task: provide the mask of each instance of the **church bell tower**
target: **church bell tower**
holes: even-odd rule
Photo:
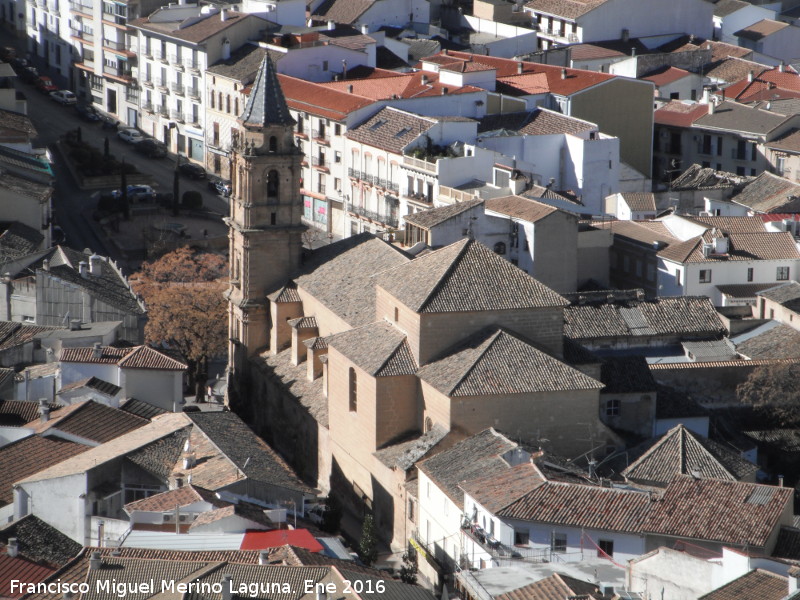
[[[269,319],[267,295],[284,285],[300,265],[304,227],[301,221],[303,211],[302,200],[299,192],[302,154],[293,139],[294,120],[290,113],[271,59],[266,54],[256,76],[243,113],[238,120],[241,128],[232,155],[230,213],[228,218],[230,247],[230,286],[226,294],[229,306],[229,370],[238,371],[244,359],[267,347]]]

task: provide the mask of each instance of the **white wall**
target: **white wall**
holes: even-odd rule
[[[682,552],[662,547],[655,554],[639,561],[630,563],[628,567],[628,586],[631,591],[637,592],[651,598],[663,598],[671,600],[694,600],[716,588],[712,580],[721,575],[722,567],[719,560],[707,560]]]
[[[0,426],[0,448],[11,443],[33,435],[33,431],[22,427]]]
[[[446,494],[421,471],[419,471],[418,501],[419,506],[417,526],[421,539],[425,541],[431,551],[436,547],[441,548],[452,560],[457,562],[461,554],[461,544],[460,527],[463,515],[460,509]]]
[[[724,17],[714,17],[715,33],[717,39],[734,45],[738,45],[738,41],[734,33],[740,30],[764,19],[776,19],[776,12],[765,7],[749,4],[744,7]]]
[[[333,79],[334,74],[342,72],[342,60],[346,61],[348,70],[360,66],[375,67],[375,48],[374,44],[366,51],[351,49],[333,44],[286,50],[281,47],[267,46],[271,49],[284,52],[284,56],[276,63],[277,72],[313,82],[327,82]]]
[[[88,509],[85,503],[85,495],[87,491],[86,473],[26,483],[17,487],[14,491],[14,518],[18,519],[28,514],[33,514],[80,544],[85,545],[88,533],[87,520]]]
[[[160,371],[144,369],[122,369],[121,381],[119,385],[124,388],[124,396],[136,398],[169,411],[173,411],[176,402],[180,402],[183,398],[183,371]]]
[[[713,5],[703,0],[672,0],[668,3],[660,2],[641,2],[641,0],[611,0],[577,20],[582,29],[582,42],[599,41],[619,38],[623,27],[629,30],[630,37],[642,37],[663,34],[691,34],[704,38],[711,38],[713,33]]]

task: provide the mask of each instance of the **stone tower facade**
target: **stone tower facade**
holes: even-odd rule
[[[299,191],[302,154],[293,139],[294,120],[290,114],[273,64],[266,55],[257,73],[244,111],[238,120],[241,127],[232,158],[230,213],[228,218],[230,249],[230,286],[227,292],[229,308],[229,369],[235,373],[243,367],[243,361],[268,345],[269,313],[267,295],[283,285],[299,267],[302,253],[302,237],[305,227],[301,221],[303,207]]]

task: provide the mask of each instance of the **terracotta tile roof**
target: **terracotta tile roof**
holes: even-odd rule
[[[411,375],[417,372],[417,365],[411,354],[405,334],[385,321],[379,321],[371,324],[343,332],[326,338],[328,346],[335,349],[369,374],[375,376]]]
[[[750,6],[750,4],[741,0],[719,0],[714,6],[714,16],[721,17],[727,16]]]
[[[399,469],[406,472],[412,469],[416,463],[427,455],[441,442],[448,436],[449,431],[439,424],[435,424],[430,430],[420,435],[416,433],[411,434],[408,438],[393,442],[377,450],[373,455],[385,465],[392,469]]]
[[[249,479],[270,485],[306,493],[312,491],[294,472],[278,454],[249,428],[234,412],[201,412],[199,413],[187,413],[194,424],[220,451],[233,464]]]
[[[707,71],[706,76],[714,80],[719,80],[725,82],[732,83],[746,78],[751,71],[757,71],[764,67],[760,63],[754,62],[741,57],[732,56],[721,60],[717,62]],[[746,56],[752,52],[749,50]]]
[[[719,285],[716,286],[720,293],[731,298],[754,298],[760,292],[773,286],[772,283],[768,284],[741,284]]]
[[[423,117],[391,107],[385,107],[357,127],[349,129],[346,135],[351,140],[398,154],[402,154],[404,149],[410,144],[422,136],[438,122],[433,118]]]
[[[320,20],[328,20],[343,24],[353,24],[357,22],[360,16],[375,4],[376,0],[328,0],[319,5],[311,17]]]
[[[655,195],[652,193],[639,193],[625,192],[621,194],[626,203],[629,207],[631,211],[640,212],[656,212]]]
[[[703,245],[713,243],[713,239],[718,236],[708,231],[701,236],[668,247],[658,252],[658,256],[664,259],[682,263],[710,263],[722,261],[783,260],[789,260],[800,259],[800,252],[795,245],[793,235],[789,232],[737,233],[728,233],[729,249],[726,254],[710,254],[706,257],[703,253]]]
[[[528,10],[569,19],[576,19],[593,10],[607,1],[605,0],[532,0],[525,5]]]
[[[741,77],[722,91],[725,97],[744,103],[750,103],[760,100],[771,102],[781,99],[800,98],[800,75],[791,67],[787,67],[782,71],[778,68],[765,69],[760,65],[752,67]],[[779,114],[785,114],[781,110],[776,110]],[[749,80],[752,75],[752,81]]]
[[[37,563],[55,567],[59,567],[65,564],[78,555],[83,546],[32,514],[29,514],[21,518],[3,525],[0,529],[0,541],[7,543],[9,538],[16,537],[20,555]],[[0,554],[6,554],[1,549]]]
[[[323,85],[284,75],[279,74],[278,78],[289,106],[291,109],[336,120],[343,120],[352,112],[372,104],[374,100],[355,93],[349,93],[345,90],[336,89]]]
[[[406,223],[425,229],[429,229],[482,204],[483,200],[479,198],[474,199],[417,212],[412,215],[408,215],[404,217]]]
[[[312,381],[307,380],[307,364],[294,365],[292,361],[292,353],[290,348],[273,355],[271,354],[264,355],[264,371],[277,378],[281,381],[285,389],[296,401],[317,423],[326,428],[328,427],[328,401],[323,392],[323,378],[319,377]],[[326,360],[328,354],[323,354],[319,359]]]
[[[766,332],[748,339],[737,345],[737,352],[748,358],[756,359],[783,358],[800,358],[800,331],[787,325],[779,325]]]
[[[648,366],[652,371],[669,370],[682,370],[701,369],[731,367],[748,367],[766,366],[778,364],[795,364],[800,362],[800,359],[757,359],[744,361],[746,360],[739,360],[704,362],[663,363],[653,363]]]
[[[678,127],[689,127],[698,119],[702,116],[708,114],[708,105],[696,103],[688,104],[677,100],[673,100],[658,109],[654,112],[654,123],[657,125],[662,125]]]
[[[121,387],[93,376],[92,377],[81,379],[65,386],[62,386],[58,393],[63,393],[68,392],[85,387],[93,390],[108,396],[116,396],[122,389]]]
[[[302,302],[301,298],[293,282],[289,282],[289,283],[273,293],[266,296],[273,302],[279,303],[298,302]]]
[[[597,59],[604,58],[611,58],[627,56],[630,52],[624,52],[618,49],[606,47],[595,43],[584,43],[570,46],[571,58],[573,61]]]
[[[459,487],[486,510],[491,513],[495,514],[524,496],[546,483],[546,478],[541,470],[529,462],[525,462],[511,467],[505,464],[500,468],[496,468],[492,471],[487,470],[461,483]]]
[[[567,598],[577,600],[602,600],[607,597],[601,593],[599,586],[595,583],[580,580],[561,573],[554,573],[548,577],[506,593],[493,597],[497,600],[563,600]]]
[[[20,598],[25,594],[19,592],[18,586],[12,594],[11,582],[14,581],[26,584],[35,584],[44,581],[56,571],[54,567],[41,564],[19,555],[13,558],[6,553],[5,548],[0,547],[0,598]]]
[[[761,135],[765,135],[786,121],[788,117],[765,110],[744,105],[737,102],[724,101],[715,107],[714,114],[707,113],[696,118],[692,124],[696,127],[706,129],[733,131]]]
[[[763,547],[778,526],[786,508],[792,501],[793,489],[747,483],[709,479],[696,479],[690,476],[679,475],[674,478],[665,491],[660,501],[655,504],[643,526],[643,531],[649,534],[698,539],[733,545]],[[724,513],[724,520],[718,517]]]
[[[48,421],[43,423],[38,419],[27,424],[26,428],[33,430],[36,434],[42,434],[55,429],[64,433],[73,435],[79,438],[100,443],[104,443],[147,424],[148,420],[92,400],[87,400],[59,409],[51,413]]]
[[[691,75],[691,73],[683,69],[670,66],[665,66],[641,77],[640,78],[647,81],[650,81],[658,87],[670,84]]]
[[[521,520],[606,531],[639,532],[647,519],[651,503],[650,493],[644,492],[556,482],[547,482],[497,512],[498,516]]]
[[[697,600],[741,600],[745,599],[772,600],[781,600],[787,597],[789,587],[787,577],[761,569],[756,569],[709,593],[702,596]]]
[[[732,35],[754,41],[757,41],[769,36],[789,26],[788,23],[768,19],[764,19],[760,21],[742,29]]]
[[[747,207],[757,213],[782,212],[800,212],[800,184],[765,171],[745,186],[741,192],[730,199],[734,202]]]
[[[693,190],[716,189],[730,188],[738,186],[741,187],[752,180],[750,177],[740,176],[730,173],[702,167],[695,163],[689,167],[672,182],[672,190]]]
[[[508,469],[508,463],[502,459],[503,455],[513,450],[518,445],[490,427],[458,443],[451,448],[418,463],[417,467],[461,509],[463,509],[463,493],[459,487],[464,482],[489,473],[497,474],[499,471]]]
[[[58,464],[90,449],[88,446],[56,438],[47,438],[35,435],[12,443],[0,448],[0,464],[4,465],[0,472],[0,506],[4,506],[13,502],[13,494],[12,485],[37,473]]]
[[[22,426],[39,417],[39,403],[32,401],[4,400],[0,398],[0,426]],[[54,412],[59,406],[52,403],[49,407]]]
[[[479,333],[468,340],[447,356],[424,366],[418,372],[419,377],[449,397],[501,395],[602,388],[603,384],[594,379],[539,350],[511,333],[499,329]]]
[[[58,327],[51,327],[31,325],[7,321],[5,322],[0,322],[0,351],[14,348],[30,342],[40,336],[40,334],[62,330],[63,332],[64,328]]]
[[[305,262],[302,274],[295,278],[296,286],[312,296],[351,326],[356,327],[375,322],[375,281],[374,274],[408,263],[408,257],[393,246],[377,238],[371,234],[364,233],[318,248]]]
[[[665,336],[686,336],[690,338],[707,337],[718,337],[726,331],[711,301],[706,297],[688,297],[664,297],[653,300],[629,300],[610,303],[606,301],[569,306],[565,310],[565,336],[577,340],[624,336],[630,337],[633,344],[636,337]]]
[[[647,222],[623,220],[613,220],[611,221],[593,221],[592,226],[599,229],[610,229],[614,235],[641,242],[651,246],[654,242],[660,242],[667,245],[680,242],[661,222]]]
[[[587,121],[564,115],[545,109],[538,109],[533,111],[488,115],[482,118],[478,125],[478,131],[482,133],[500,131],[507,131],[512,135],[541,135],[578,134],[598,129],[596,125]]]
[[[171,510],[177,506],[181,507],[200,502],[205,502],[217,507],[227,506],[229,503],[221,500],[211,491],[195,485],[186,485],[179,488],[167,491],[124,505],[124,510],[130,515],[133,511],[160,512]]]
[[[640,393],[655,392],[657,385],[651,374],[644,356],[631,356],[629,357],[615,357],[605,359],[601,365],[601,374],[600,379],[605,386],[603,393]]]
[[[780,136],[765,144],[767,147],[792,153],[796,153],[800,154],[800,129],[795,128],[788,131]]]
[[[348,70],[348,79],[320,84],[330,89],[353,94],[373,101],[404,98],[403,99],[433,96],[440,96],[446,93],[456,94],[482,92],[480,88],[469,85],[462,86],[444,85],[440,82],[437,73],[422,72],[400,73],[375,69],[367,73],[367,69],[362,69],[362,72]]]
[[[167,413],[168,411],[151,404],[139,400],[134,398],[124,399],[120,404],[120,409],[139,417],[149,420],[158,415]]]
[[[767,232],[763,220],[759,217],[733,216],[694,216],[685,218],[709,228],[715,228],[725,233],[763,233]]]
[[[465,239],[438,250],[427,254],[401,266],[379,273],[375,282],[415,312],[450,312],[517,309],[562,306],[567,302],[559,295],[487,248],[482,244],[473,240]]]
[[[772,557],[796,560],[800,560],[800,529],[793,527],[783,526],[780,530],[777,541],[772,553]],[[794,520],[797,521],[797,515]]]
[[[63,362],[69,362],[95,364],[115,364],[122,368],[181,371],[186,370],[187,365],[161,352],[147,346],[141,346],[121,348],[108,346],[102,347],[99,356],[95,356],[95,350],[91,347],[82,347],[62,348],[59,360]]]
[[[528,222],[535,223],[555,212],[560,212],[556,208],[534,200],[518,196],[506,196],[504,197],[488,199],[485,204],[486,209]]]
[[[648,485],[667,486],[676,474],[689,475],[696,473],[701,477],[732,481],[738,481],[756,472],[758,466],[740,457],[736,452],[697,434],[680,424],[666,433],[622,472],[628,480]]]
[[[129,27],[193,43],[198,44],[219,33],[231,27],[238,25],[246,20],[257,19],[266,26],[266,21],[257,16],[241,13],[231,10],[227,11],[226,20],[222,20],[219,13],[208,16],[191,25],[181,27],[185,20],[175,21],[157,21],[159,14],[167,9],[157,9],[150,16],[127,22]]]
[[[795,281],[791,281],[783,284],[772,287],[759,293],[759,295],[776,302],[784,306],[791,307],[800,306],[796,301],[800,299],[800,283]]]

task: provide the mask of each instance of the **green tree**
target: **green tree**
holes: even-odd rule
[[[400,580],[408,584],[417,584],[417,578],[418,568],[417,561],[418,557],[416,551],[410,548],[407,552],[403,554],[402,559],[403,563],[399,571]]]
[[[376,562],[378,554],[377,547],[378,546],[377,533],[372,514],[365,514],[362,526],[361,538],[359,542],[359,556],[362,562],[367,566],[371,566]]]
[[[736,391],[738,400],[742,403],[752,405],[760,416],[769,418],[776,426],[785,427],[794,427],[800,425],[800,365],[793,363],[783,363],[757,367],[752,370],[746,381],[738,385]]]
[[[227,286],[228,267],[226,259],[218,254],[196,251],[186,247],[181,247],[153,261],[144,263],[140,272],[131,277],[131,283],[135,292],[142,295],[148,310],[148,320],[145,327],[145,338],[148,343],[157,344],[164,342],[181,352],[188,363],[189,385],[194,388],[199,402],[205,397],[205,384],[208,378],[208,359],[223,355],[227,349],[227,323],[226,304],[223,293]]]

